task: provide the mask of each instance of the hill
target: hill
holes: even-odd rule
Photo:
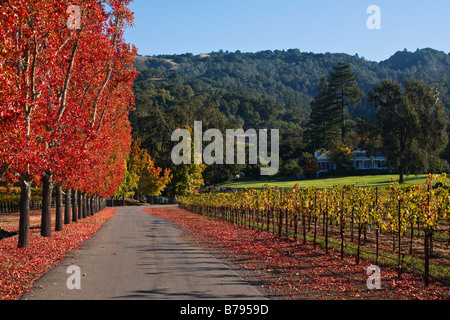
[[[317,94],[319,81],[323,74],[329,74],[338,62],[346,62],[359,79],[358,86],[365,94],[384,78],[402,82],[406,78],[414,77],[438,89],[446,108],[450,112],[450,55],[433,49],[422,49],[415,52],[399,51],[390,58],[379,63],[367,60],[357,55],[303,53],[296,49],[284,51],[263,51],[254,53],[230,52],[219,51],[200,55],[186,54],[145,57],[136,56],[136,67],[141,73],[135,82],[136,110],[130,114],[134,137],[142,139],[142,144],[156,160],[157,167],[172,168],[171,151],[174,145],[170,136],[177,127],[193,126],[194,121],[202,121],[204,130],[215,128],[224,133],[226,129],[239,128],[275,128],[280,129],[280,149],[281,165],[280,176],[291,176],[293,172],[297,172],[304,152],[308,151],[303,134],[309,120],[310,103]],[[208,166],[203,175],[207,185],[228,181],[242,170],[251,178],[259,171],[258,167],[241,165]],[[352,120],[375,115],[373,109],[364,97],[360,105],[348,111]],[[442,157],[450,160],[450,147]],[[358,143],[356,138],[350,148],[356,148]]]
[[[367,92],[382,79],[390,79],[402,81],[406,78],[414,77],[427,83],[435,85],[441,94],[441,98],[449,110],[450,106],[450,54],[427,48],[415,52],[399,51],[387,60],[378,63],[366,60],[362,57],[336,53],[317,54],[313,53],[303,53],[296,49],[284,51],[263,51],[255,53],[229,52],[214,52],[207,55],[195,56],[191,54],[154,56],[155,57],[138,57],[136,67],[142,72],[142,78],[150,78],[154,73],[168,75],[175,73],[179,77],[185,79],[195,79],[203,81],[212,87],[232,92],[243,91],[259,96],[271,97],[287,108],[300,107],[308,112],[311,100],[317,93],[317,86],[322,73],[329,74],[337,63],[341,61],[351,65],[353,71],[359,79],[358,85],[363,92]],[[372,114],[371,108],[364,99],[362,104],[354,110],[348,110],[353,118]]]

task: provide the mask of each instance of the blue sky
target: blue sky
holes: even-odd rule
[[[263,50],[284,50],[296,48],[303,52],[323,53],[328,52],[343,52],[353,55],[357,53],[368,60],[377,61],[385,60],[396,52],[405,48],[410,51],[429,47],[450,53],[450,0],[430,0],[426,1],[406,0],[235,0],[135,0],[131,7],[135,14],[135,27],[126,31],[125,36],[126,41],[135,45],[141,55],[175,54],[188,53],[198,54],[221,50],[249,52],[255,52]],[[381,10],[381,30],[369,30],[365,24],[370,16],[366,11],[370,5],[377,5]]]

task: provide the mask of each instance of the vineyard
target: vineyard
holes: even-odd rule
[[[361,258],[367,259],[378,265],[389,265],[397,267],[400,278],[403,270],[408,269],[423,273],[425,285],[428,285],[431,278],[446,282],[450,280],[450,225],[449,206],[450,196],[447,175],[429,175],[426,184],[411,186],[402,186],[394,181],[386,188],[358,187],[350,185],[321,189],[313,187],[301,188],[297,185],[288,190],[267,187],[262,190],[231,191],[222,193],[213,191],[179,198],[180,205],[190,211],[224,220],[250,228],[268,231],[290,240],[313,243],[314,248],[319,245],[325,248],[326,254],[330,250],[338,250],[342,259],[346,255],[355,256],[355,263],[359,264]]]

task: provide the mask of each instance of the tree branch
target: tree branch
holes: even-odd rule
[[[80,38],[78,37],[73,48],[71,57],[69,65],[67,70],[65,79],[64,84],[62,90],[60,94],[61,95],[60,100],[60,108],[58,114],[58,120],[61,120],[66,108],[66,104],[68,89],[70,81],[72,71],[74,64],[75,57],[78,50]]]

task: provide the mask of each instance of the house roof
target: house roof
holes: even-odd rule
[[[328,151],[317,157],[317,160],[320,161],[320,160],[324,161],[328,160],[328,156],[330,152]]]
[[[357,149],[353,151],[352,150],[352,155],[353,154],[355,158],[370,158],[368,157],[367,156],[367,152],[365,150]],[[385,158],[386,156],[384,154],[380,153],[376,154],[374,154],[370,157],[373,158]]]
[[[352,153],[353,154],[355,158],[368,158],[367,156],[367,152],[363,150],[359,149],[355,149]],[[328,161],[328,157],[330,153],[330,151],[328,151],[317,157],[317,161]],[[387,157],[383,154],[379,153],[379,154],[372,155],[371,159],[372,158],[383,158]]]

